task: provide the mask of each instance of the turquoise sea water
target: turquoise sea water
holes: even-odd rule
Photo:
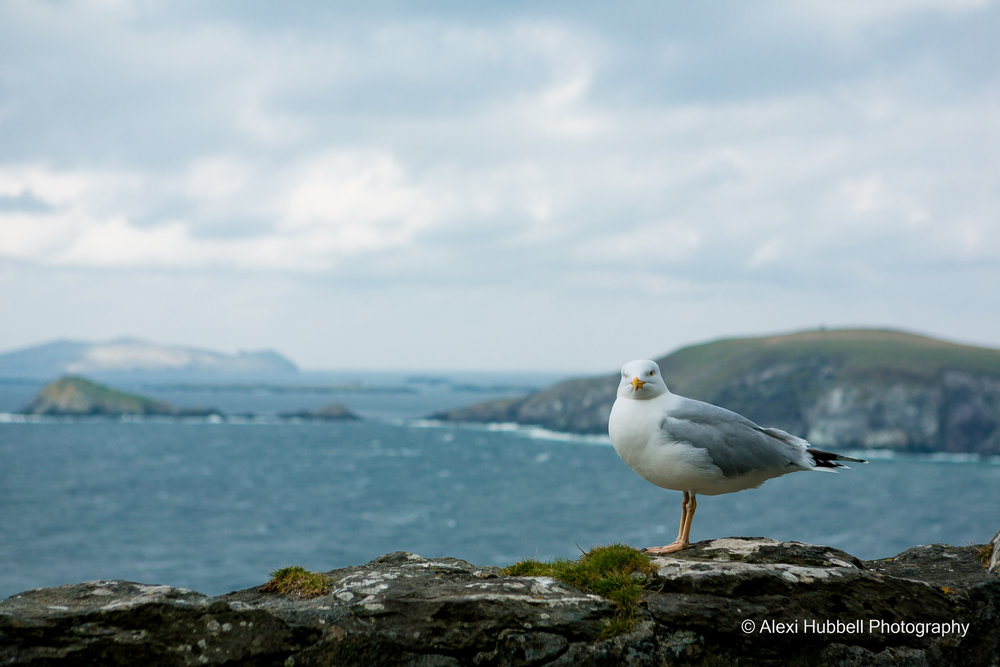
[[[602,437],[580,438],[526,428],[435,423],[419,418],[440,407],[476,401],[485,394],[434,390],[339,397],[367,418],[361,422],[317,423],[278,419],[190,420],[25,419],[7,414],[21,388],[0,395],[0,574],[0,598],[31,588],[98,579],[117,579],[181,586],[214,595],[263,583],[271,570],[297,563],[319,571],[365,562],[389,551],[406,550],[426,556],[452,555],[482,565],[504,565],[523,558],[573,557],[592,545],[620,542],[641,546],[668,544],[676,534],[681,494],[655,488],[634,475]],[[835,475],[801,472],[770,481],[757,490],[700,499],[691,539],[739,535],[760,536],[832,545],[862,558],[886,557],[918,543],[985,543],[1000,527],[998,462],[936,457],[885,457],[876,452],[870,463]],[[204,390],[228,410],[276,401],[274,396]],[[283,394],[285,403],[306,399]]]

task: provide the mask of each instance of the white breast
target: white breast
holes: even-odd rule
[[[702,492],[712,489],[724,481],[722,471],[712,463],[706,451],[684,443],[667,441],[660,429],[660,424],[671,400],[676,400],[672,394],[665,394],[649,400],[618,398],[613,406],[609,422],[609,434],[616,452],[634,471],[651,483],[669,489]]]

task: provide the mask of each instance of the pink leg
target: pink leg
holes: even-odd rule
[[[692,492],[684,491],[682,506],[682,514],[678,536],[674,542],[668,545],[660,547],[651,547],[644,549],[645,552],[653,554],[663,554],[677,552],[689,546],[689,537],[694,514],[697,506],[696,497]]]

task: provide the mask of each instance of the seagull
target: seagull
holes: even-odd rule
[[[653,554],[673,553],[687,547],[698,494],[715,495],[759,487],[766,480],[800,470],[835,472],[844,465],[841,461],[863,463],[867,461],[816,449],[803,439],[776,428],[763,428],[739,414],[715,405],[673,394],[668,390],[656,362],[649,360],[635,360],[624,365],[615,401],[609,418],[609,434],[616,452],[640,476],[657,486],[683,492],[682,515],[677,539],[669,545],[644,549]]]

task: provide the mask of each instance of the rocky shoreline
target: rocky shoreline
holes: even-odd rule
[[[806,664],[998,665],[1000,658],[1000,532],[991,547],[933,545],[914,547],[892,558],[866,561],[827,547],[757,538],[730,538],[701,542],[678,554],[652,558],[656,573],[643,582],[646,590],[633,629],[605,640],[600,635],[615,608],[611,601],[546,577],[509,576],[497,567],[476,566],[453,558],[427,558],[404,552],[391,553],[365,564],[324,573],[329,586],[324,594],[306,599],[253,588],[211,598],[185,589],[115,581],[99,581],[23,592],[0,602],[0,663],[16,665],[93,664],[415,665]]]

